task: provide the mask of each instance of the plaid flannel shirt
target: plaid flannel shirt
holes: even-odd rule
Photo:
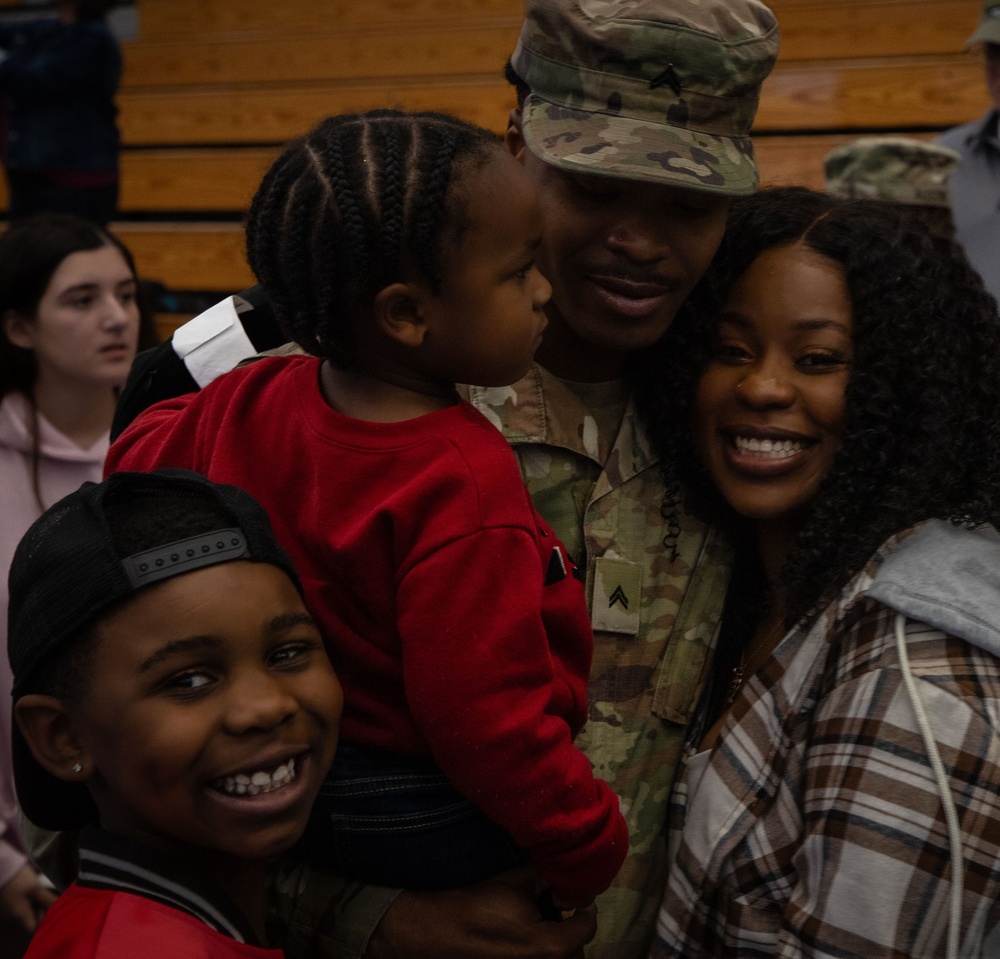
[[[861,595],[879,561],[878,556],[811,625],[788,633],[767,665],[743,688],[711,753],[693,759],[704,728],[694,728],[685,753],[688,765],[672,798],[669,880],[651,956],[816,957],[878,959],[945,956],[951,872],[949,840],[942,804],[914,711],[902,680],[894,636],[895,612]],[[990,653],[921,623],[907,620],[906,641],[911,665],[951,786],[961,828],[965,874],[962,902],[961,956],[1000,957],[1000,661]],[[688,772],[704,763],[700,781]]]

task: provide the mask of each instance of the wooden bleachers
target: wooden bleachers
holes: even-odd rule
[[[119,101],[123,137],[121,219],[115,228],[134,250],[142,273],[177,289],[230,291],[253,281],[244,261],[239,220],[265,169],[283,144],[327,114],[380,106],[443,109],[500,131],[515,98],[500,73],[518,34],[524,0],[136,0],[140,36],[124,48],[126,65]],[[981,11],[981,0],[772,0],[784,36],[778,65],[764,87],[755,133],[763,183],[822,185],[822,158],[831,148],[868,132],[902,132],[925,137],[980,115],[988,105],[979,60],[961,50]]]
[[[520,0],[139,0],[146,32],[150,37],[179,36],[197,37],[211,34],[305,30],[332,33],[345,29],[383,24],[422,23],[461,20],[486,20],[492,18],[512,18],[519,21],[523,7]]]
[[[125,71],[119,101],[123,140],[121,218],[114,228],[134,252],[141,272],[175,289],[233,291],[254,282],[244,258],[240,219],[260,178],[285,141],[302,133],[324,115],[381,106],[444,109],[496,128],[513,104],[512,92],[499,76],[503,60],[517,39],[522,0],[370,0],[365,3],[305,0],[262,3],[258,0],[137,0],[140,37],[125,46]]]
[[[496,128],[513,104],[512,93],[500,75],[503,61],[517,39],[523,0],[368,0],[364,3],[287,0],[279,4],[247,0],[138,0],[140,38],[125,47],[126,67],[119,99],[123,137],[121,221],[115,228],[132,248],[142,271],[174,288],[231,291],[253,282],[243,256],[238,218],[282,143],[302,133],[326,114],[384,106],[444,109]],[[202,223],[170,223],[170,214],[201,215]],[[141,215],[148,222],[128,222]]]
[[[755,140],[763,184],[800,183],[820,189],[823,185],[822,159],[831,149],[865,134],[897,133],[929,139],[947,127],[979,117],[989,106],[979,58],[961,49],[981,15],[981,0],[773,0],[771,4],[782,28],[782,48],[774,73],[765,83],[755,128]]]

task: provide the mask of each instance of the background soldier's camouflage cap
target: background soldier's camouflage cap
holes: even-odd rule
[[[902,204],[949,208],[947,181],[961,156],[955,151],[937,144],[901,137],[884,136],[862,138],[840,147],[828,154],[824,160],[827,192],[837,196],[875,198]]]
[[[1000,44],[1000,0],[986,0],[983,6],[983,14],[976,29],[965,44],[966,49],[980,43],[991,43]]]
[[[718,194],[739,195],[755,192],[759,178],[749,133],[757,107],[761,84],[772,68],[778,51],[779,35],[775,15],[758,0],[526,0],[526,17],[511,64],[532,91],[523,106],[522,127],[526,145],[537,155],[558,168],[673,184]]]

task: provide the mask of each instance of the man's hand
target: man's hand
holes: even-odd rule
[[[580,910],[562,922],[543,921],[535,901],[543,888],[532,867],[525,864],[478,884],[453,890],[426,892],[404,891],[393,903],[372,936],[365,952],[365,959],[581,959],[583,946],[594,937],[596,930],[596,906]]]

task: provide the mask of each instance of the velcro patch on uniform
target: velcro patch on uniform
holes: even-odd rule
[[[640,565],[620,558],[600,557],[594,561],[595,573],[591,608],[592,612],[592,625],[593,629],[628,635],[637,635],[639,631],[642,570]]]

